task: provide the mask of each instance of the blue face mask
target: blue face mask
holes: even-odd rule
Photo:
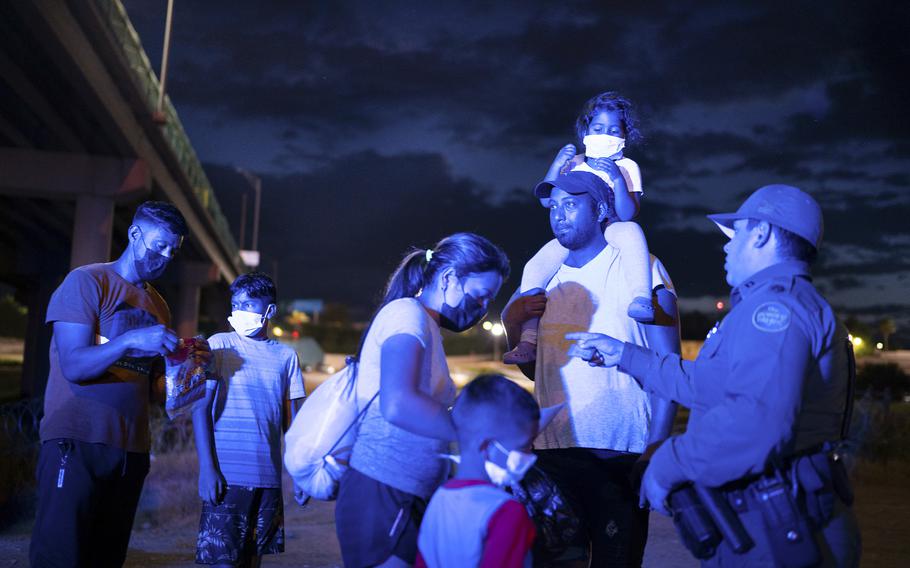
[[[440,326],[454,332],[461,332],[474,326],[485,316],[487,311],[483,304],[470,294],[463,292],[463,297],[459,305],[454,307],[450,306],[443,300],[443,304],[440,310]]]
[[[134,266],[138,275],[142,281],[152,281],[161,277],[165,271],[171,259],[157,252],[150,249],[145,243],[144,236],[139,239],[145,251],[143,257],[134,259]]]

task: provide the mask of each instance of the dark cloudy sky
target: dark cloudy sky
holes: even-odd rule
[[[505,246],[517,272],[537,247],[550,238],[546,213],[529,194],[562,144],[574,141],[572,126],[581,103],[601,90],[619,90],[637,103],[645,140],[625,153],[641,165],[646,193],[640,220],[654,252],[667,264],[686,308],[706,307],[728,292],[722,276],[722,237],[703,214],[734,209],[750,190],[771,182],[792,183],[814,194],[825,210],[827,224],[818,281],[836,307],[874,317],[893,313],[909,326],[910,242],[910,103],[907,3],[898,1],[674,2],[227,2],[176,0],[168,91],[229,217],[236,226],[244,180],[233,171],[238,165],[263,175],[262,247],[266,271],[277,259],[281,292],[286,297],[313,297],[367,306],[407,245],[425,246],[457,229],[478,231]],[[125,0],[126,7],[155,68],[159,66],[166,1]]]

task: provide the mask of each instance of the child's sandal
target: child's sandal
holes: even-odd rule
[[[649,323],[654,321],[654,309],[651,298],[640,297],[636,297],[630,304],[627,311],[629,317],[641,323]]]
[[[520,341],[515,348],[505,353],[502,359],[503,363],[508,364],[523,364],[532,362],[536,360],[536,345],[527,341]]]

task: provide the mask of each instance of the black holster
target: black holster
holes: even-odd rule
[[[668,494],[667,503],[672,514],[673,521],[682,542],[695,558],[704,560],[713,556],[721,540],[721,536],[707,509],[701,501],[692,484],[686,484]]]
[[[718,489],[710,488],[697,484],[686,484],[677,489],[668,496],[668,504],[673,516],[674,523],[684,545],[697,559],[708,559],[714,555],[719,544],[724,539],[736,553],[745,552],[755,544],[746,531],[739,518],[729,504],[724,494]]]

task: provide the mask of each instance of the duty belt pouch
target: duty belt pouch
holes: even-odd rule
[[[835,497],[832,480],[833,472],[827,452],[823,452],[800,457],[793,462],[791,473],[798,482],[802,504],[815,528],[822,528],[829,522],[832,516]]]
[[[829,466],[831,473],[831,479],[833,490],[848,507],[852,507],[854,500],[854,494],[847,470],[843,459],[836,453],[829,453],[827,456]]]
[[[720,534],[708,511],[700,500],[692,484],[687,484],[672,492],[668,497],[668,503],[676,529],[685,547],[692,553],[695,558],[703,560],[710,558],[714,555],[721,538]]]
[[[813,566],[820,562],[820,553],[805,515],[801,514],[796,501],[790,492],[789,484],[785,482],[780,472],[776,471],[773,477],[763,477],[751,485],[748,489],[762,517],[766,536],[772,550],[776,565],[785,568],[797,568]]]

